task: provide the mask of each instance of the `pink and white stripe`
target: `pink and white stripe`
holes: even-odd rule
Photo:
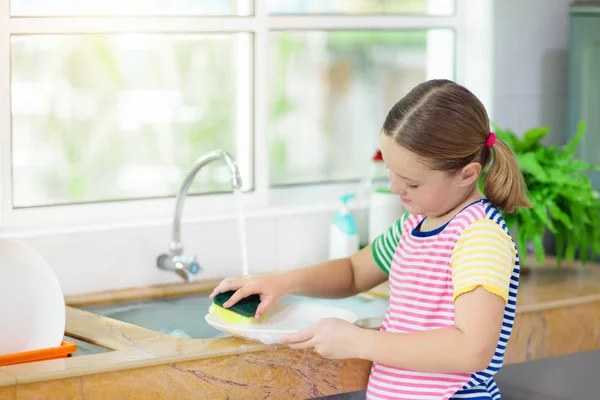
[[[390,304],[381,327],[382,331],[402,333],[408,333],[450,327],[454,326],[454,305],[452,301],[454,290],[450,263],[452,252],[463,230],[474,220],[485,217],[485,207],[477,205],[466,209],[454,218],[441,232],[434,236],[418,236],[411,233],[419,223],[422,217],[414,216],[409,217],[402,229],[402,235],[393,259],[389,277],[390,289]],[[406,399],[432,400],[448,399],[470,381],[472,374],[438,374],[412,371],[374,363],[371,373],[366,397],[371,400]]]

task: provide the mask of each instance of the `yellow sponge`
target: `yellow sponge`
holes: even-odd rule
[[[243,315],[238,314],[228,309],[222,307],[213,303],[209,308],[209,312],[217,316],[227,323],[234,324],[251,324],[256,321],[254,317],[247,317]]]
[[[225,321],[232,324],[248,324],[256,322],[254,316],[260,303],[260,296],[254,294],[242,299],[229,308],[223,308],[224,303],[228,301],[235,292],[236,291],[228,291],[215,296],[208,311],[218,316]]]

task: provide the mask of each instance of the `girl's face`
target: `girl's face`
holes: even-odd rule
[[[412,214],[434,217],[443,215],[460,205],[473,190],[473,184],[479,176],[477,169],[465,167],[462,171],[452,174],[442,171],[433,170],[422,161],[420,157],[397,144],[392,137],[381,134],[380,139],[381,151],[385,162],[389,170],[391,182],[391,191],[399,195],[406,210]]]

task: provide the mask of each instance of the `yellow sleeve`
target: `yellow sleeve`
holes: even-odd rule
[[[453,302],[458,296],[471,291],[480,286],[488,291],[501,297],[507,302],[511,276],[516,260],[516,251],[514,243],[508,233],[494,221],[486,218],[482,218],[474,222],[463,231],[452,253],[451,264],[453,284],[454,285]]]

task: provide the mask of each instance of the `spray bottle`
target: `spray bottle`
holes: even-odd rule
[[[329,259],[334,259],[345,258],[350,256],[359,250],[359,240],[356,222],[348,207],[348,200],[355,198],[355,194],[346,194],[341,197],[342,207],[335,215],[330,230]]]

